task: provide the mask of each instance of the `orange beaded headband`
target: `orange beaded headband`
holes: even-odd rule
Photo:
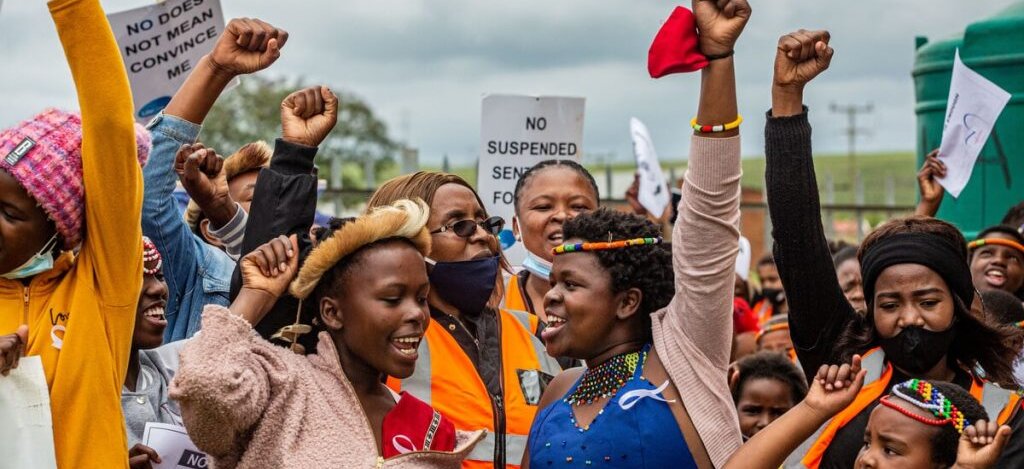
[[[1023,253],[1024,253],[1024,245],[1012,240],[997,238],[986,238],[968,242],[968,248],[972,250],[985,245],[999,245],[1013,248]]]
[[[557,255],[574,252],[591,251],[608,250],[619,249],[634,246],[653,245],[663,243],[661,236],[656,238],[638,238],[605,242],[592,242],[565,244],[555,247],[552,252]]]

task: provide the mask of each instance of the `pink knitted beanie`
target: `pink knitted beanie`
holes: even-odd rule
[[[0,168],[16,179],[37,202],[55,224],[64,241],[64,249],[72,249],[81,242],[84,231],[84,192],[81,147],[82,133],[80,114],[53,109],[47,109],[34,117],[0,133]],[[151,146],[151,137],[143,126],[135,123],[138,158],[141,166],[146,164]]]

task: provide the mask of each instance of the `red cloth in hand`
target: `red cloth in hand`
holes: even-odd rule
[[[734,334],[738,334],[750,332],[755,332],[759,331],[758,318],[749,305],[747,301],[739,297],[734,297]]]
[[[383,455],[385,459],[412,451],[451,451],[455,449],[456,439],[455,428],[452,422],[445,417],[441,416],[429,448],[423,447],[428,430],[431,427],[435,412],[432,407],[406,392],[402,392],[400,400],[396,404],[385,416],[382,423],[382,437]]]
[[[694,72],[707,66],[708,62],[706,58],[699,50],[695,16],[689,9],[677,6],[658,32],[649,50],[648,67],[651,78],[659,78],[668,74]]]

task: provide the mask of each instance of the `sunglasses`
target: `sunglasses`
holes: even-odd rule
[[[447,224],[429,233],[436,234],[450,231],[459,237],[468,238],[472,236],[476,231],[476,227],[479,226],[486,232],[492,235],[497,236],[502,230],[505,223],[504,219],[498,216],[493,216],[480,222],[470,219],[466,219]]]

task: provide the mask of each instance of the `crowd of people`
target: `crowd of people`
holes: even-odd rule
[[[376,189],[360,215],[315,226],[317,149],[338,122],[338,98],[325,86],[297,90],[281,102],[281,136],[237,149],[212,149],[198,140],[205,117],[232,79],[272,67],[286,45],[289,33],[260,19],[234,19],[162,112],[144,128],[133,122],[132,97],[116,42],[98,0],[52,0],[49,5],[78,93],[80,113],[49,109],[0,133],[0,268],[0,374],[7,377],[24,356],[40,356],[48,386],[57,467],[149,469],[167,457],[143,442],[147,423],[181,425],[215,468],[395,467],[844,468],[1024,467],[1021,352],[1024,345],[1024,202],[969,242],[951,223],[934,218],[942,198],[943,163],[932,152],[918,175],[921,202],[913,216],[885,221],[858,246],[832,244],[823,231],[804,89],[834,58],[828,32],[799,30],[779,38],[765,132],[766,188],[775,244],[772,254],[750,264],[750,243],[739,234],[741,166],[734,47],[752,13],[746,0],[694,0],[695,44],[705,59],[688,165],[674,205],[665,214],[629,213],[602,206],[595,178],[576,161],[546,160],[527,170],[515,185],[513,231],[528,253],[522,267],[509,264],[497,239],[507,220],[489,215],[473,186],[457,175],[424,171],[393,178]],[[192,199],[183,215],[170,195],[179,181]]]

